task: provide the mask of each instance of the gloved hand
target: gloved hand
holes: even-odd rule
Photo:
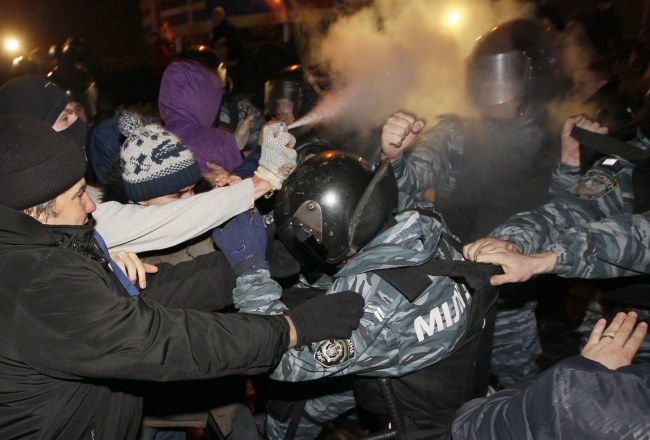
[[[251,210],[240,213],[220,228],[215,228],[212,233],[212,238],[215,244],[221,249],[236,275],[239,276],[251,274],[261,269],[269,269],[269,265],[266,259],[267,236],[263,222],[259,213]]]
[[[258,177],[268,182],[276,190],[280,189],[284,181],[295,168],[297,153],[293,148],[296,142],[295,137],[289,133],[286,124],[282,122],[266,125],[263,129],[263,138],[260,158],[258,167],[254,174]]]
[[[357,328],[362,315],[365,302],[362,296],[358,293],[350,291],[337,293],[315,297],[286,312],[293,322],[297,335],[297,347],[313,342],[336,338],[349,338],[353,330]]]

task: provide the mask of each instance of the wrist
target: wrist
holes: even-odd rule
[[[550,273],[556,265],[557,260],[557,256],[553,251],[549,251],[538,254],[537,257],[538,261],[538,265],[536,269],[535,274],[541,274]]]
[[[288,348],[292,348],[296,346],[297,344],[297,333],[295,327],[295,326],[292,320],[289,316],[285,314],[284,317],[287,322],[289,326],[289,344]]]
[[[269,182],[257,176],[253,176],[252,178],[254,194],[254,199],[257,199],[270,192],[274,189]]]

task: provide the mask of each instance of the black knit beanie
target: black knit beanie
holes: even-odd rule
[[[51,127],[56,121],[58,117],[65,108],[70,99],[62,90],[45,76],[37,75],[30,75],[13,79],[4,84],[0,89],[0,113],[18,114],[28,116],[37,119],[46,123]]]
[[[0,114],[0,205],[20,210],[30,208],[53,199],[70,188],[83,177],[86,169],[86,161],[84,155],[74,143],[62,136],[58,136],[54,130],[44,122],[18,115]]]

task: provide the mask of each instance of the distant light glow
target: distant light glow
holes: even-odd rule
[[[5,40],[5,49],[10,52],[14,52],[18,50],[20,46],[18,40],[13,38],[8,38],[10,39]]]
[[[450,13],[447,17],[447,21],[448,25],[453,26],[455,26],[459,24],[461,17],[461,16],[460,12],[456,11]]]

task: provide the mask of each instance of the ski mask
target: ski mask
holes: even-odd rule
[[[66,138],[70,140],[82,150],[80,151],[85,151],[85,149],[87,138],[87,127],[84,121],[81,120],[81,118],[77,118],[77,120],[71,125],[58,133]]]

